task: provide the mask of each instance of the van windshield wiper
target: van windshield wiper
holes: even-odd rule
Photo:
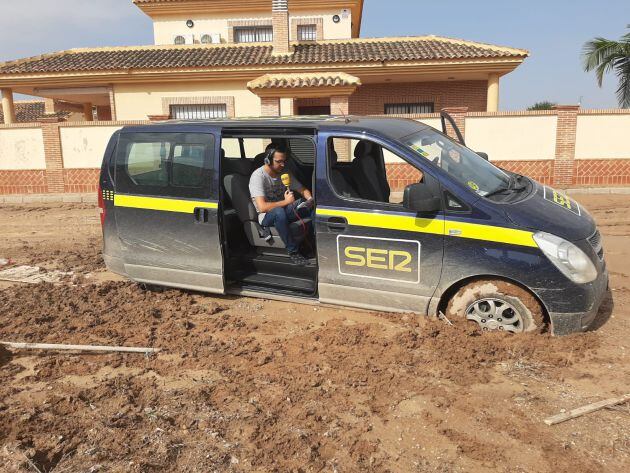
[[[525,177],[521,175],[511,175],[508,182],[507,186],[501,186],[496,189],[495,190],[484,195],[485,198],[495,195],[505,193],[509,191],[521,191],[527,188],[527,184],[522,184],[521,180]]]

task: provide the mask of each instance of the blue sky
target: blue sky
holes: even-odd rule
[[[567,104],[577,103],[581,97],[583,108],[616,108],[616,77],[606,76],[603,89],[598,88],[593,74],[584,73],[581,67],[580,52],[584,42],[596,36],[618,39],[626,32],[626,25],[630,23],[630,0],[587,1],[583,0],[531,0],[527,2],[512,0],[432,0],[365,0],[362,37],[434,34],[528,49],[532,54],[518,70],[501,79],[501,110],[523,109],[537,101],[546,100]],[[8,60],[65,49],[80,47],[151,44],[153,40],[150,20],[128,0],[25,0],[13,1],[3,0],[3,13],[0,17],[0,61]]]

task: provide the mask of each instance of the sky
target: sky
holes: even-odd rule
[[[580,104],[585,108],[617,108],[615,93],[617,82],[615,75],[605,76],[603,88],[598,87],[593,73],[584,73],[580,55],[583,43],[597,36],[618,40],[625,33],[630,22],[630,0],[531,0],[526,2],[521,0],[365,0],[361,37],[426,35],[431,34],[527,49],[531,55],[521,66],[501,80],[500,109],[505,110],[519,110],[543,100],[564,104]],[[61,50],[82,47],[153,44],[151,20],[128,0],[0,0],[3,4],[0,19],[0,62]]]

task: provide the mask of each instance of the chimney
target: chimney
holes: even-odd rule
[[[289,23],[288,0],[272,0],[272,16],[273,38],[273,54],[278,55],[286,55],[291,53],[289,42]]]

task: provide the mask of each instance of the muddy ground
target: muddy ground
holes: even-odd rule
[[[303,305],[247,298],[215,297],[176,290],[150,291],[105,272],[100,255],[100,228],[97,210],[91,205],[56,204],[0,207],[0,258],[11,259],[11,265],[28,264],[74,272],[75,277],[61,284],[0,284],[0,340],[161,347],[162,353],[151,357],[133,354],[76,354],[0,349],[0,472],[152,472],[159,471],[352,472],[356,471],[427,472],[618,472],[630,469],[630,408],[628,404],[606,409],[554,426],[544,425],[543,418],[595,401],[630,392],[630,238],[630,196],[580,196],[576,197],[594,214],[603,233],[613,296],[600,313],[597,331],[561,338],[538,335],[481,334],[471,326],[454,326],[418,317]]]

